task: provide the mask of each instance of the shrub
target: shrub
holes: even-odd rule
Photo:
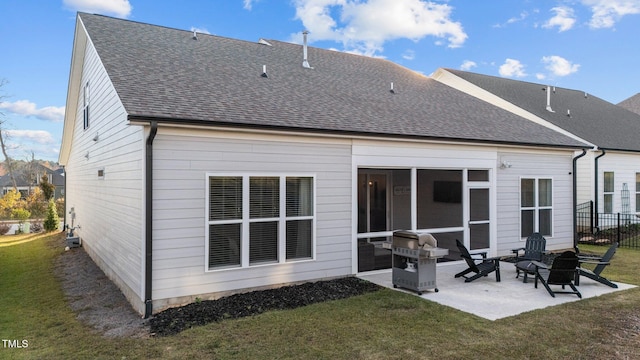
[[[26,209],[30,211],[33,218],[40,218],[44,217],[46,213],[47,203],[48,199],[43,201],[43,196],[42,192],[40,188],[36,187],[32,191],[30,195],[26,199]]]
[[[21,195],[17,190],[11,188],[0,200],[0,216],[4,219],[8,219],[12,217],[12,210],[17,207],[20,203]]]
[[[56,206],[55,199],[51,198],[48,203],[47,214],[44,224],[45,231],[49,232],[57,230],[59,225],[59,219]]]
[[[56,205],[58,217],[61,218],[65,216],[65,202],[64,198],[58,198],[56,201]]]

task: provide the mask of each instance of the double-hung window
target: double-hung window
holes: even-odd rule
[[[314,192],[314,176],[252,176],[248,175],[230,176],[221,176],[208,174],[207,241],[207,269],[212,270],[233,267],[248,267],[257,265],[281,263],[313,258],[315,221]]]
[[[613,213],[614,188],[614,172],[604,172],[603,198],[604,202],[603,207],[603,213]]]
[[[552,236],[553,205],[552,188],[552,179],[548,178],[522,178],[520,187],[521,197],[520,205],[521,221],[521,237],[527,237],[535,232],[539,232],[545,236]]]

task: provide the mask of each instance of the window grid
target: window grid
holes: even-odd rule
[[[553,211],[552,178],[522,178],[520,187],[521,197],[520,205],[521,237],[526,238],[534,232],[539,232],[545,236],[552,236],[553,230]]]
[[[603,213],[613,213],[614,189],[615,188],[614,183],[614,172],[604,172],[603,177],[604,177],[603,192]]]
[[[313,259],[314,254],[315,212],[314,204],[315,194],[314,176],[257,176],[247,175],[231,176],[207,174],[209,186],[207,208],[207,224],[209,228],[206,246],[208,257],[207,270],[215,270],[233,267],[235,268]],[[215,232],[218,226],[225,226],[226,233]],[[219,214],[231,215],[226,217]]]

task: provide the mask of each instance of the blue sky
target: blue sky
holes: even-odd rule
[[[488,1],[466,0],[431,1],[411,0],[232,0],[217,1],[96,0],[3,0],[0,4],[0,49],[0,79],[5,80],[0,90],[0,108],[11,156],[17,159],[30,159],[33,152],[35,158],[56,161],[60,147],[73,40],[76,10],[181,29],[195,30],[220,36],[253,41],[262,38],[301,43],[301,30],[308,29],[310,46],[385,58],[426,75],[441,67],[452,68],[585,91],[613,103],[617,103],[640,92],[639,54],[640,50],[640,0],[494,0]]]

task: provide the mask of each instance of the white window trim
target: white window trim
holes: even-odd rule
[[[615,205],[615,180],[616,176],[614,171],[603,171],[603,176],[602,187],[603,195],[602,200],[603,198],[602,205],[602,213],[614,213]],[[611,191],[606,191],[605,184],[606,174],[609,174],[607,173],[611,173],[613,178],[612,181],[613,190]],[[606,198],[607,194],[611,196],[611,211],[609,212],[605,211],[607,206],[606,202]]]
[[[205,272],[215,272],[273,266],[295,263],[307,262],[316,260],[317,215],[317,183],[316,174],[306,173],[228,173],[206,172],[205,177],[206,196],[205,203],[205,259],[204,264]],[[210,190],[209,177],[242,177],[242,219],[209,221]],[[209,268],[209,224],[229,224],[232,223],[241,223],[240,265],[215,268]],[[251,219],[249,201],[250,181],[251,177],[279,177],[280,196],[279,203],[280,209],[278,217],[270,218]],[[249,228],[251,223],[258,222],[277,221],[278,221],[278,261],[250,265],[249,252],[250,245],[249,240]],[[286,179],[293,177],[304,177],[312,179],[313,216],[286,216]],[[296,220],[312,220],[311,257],[307,258],[286,260],[286,222]]]
[[[539,232],[539,211],[551,209],[551,234],[545,236],[551,239],[554,235],[555,227],[555,219],[556,213],[554,204],[556,200],[555,191],[555,179],[550,176],[521,176],[518,185],[519,193],[518,191],[519,203],[519,225],[518,232],[522,233],[522,210],[534,210],[534,232]],[[534,179],[534,199],[535,205],[532,207],[522,207],[522,179]],[[552,184],[551,190],[552,194],[552,206],[539,206],[539,180],[551,180]],[[521,240],[525,240],[527,237],[521,237]]]

